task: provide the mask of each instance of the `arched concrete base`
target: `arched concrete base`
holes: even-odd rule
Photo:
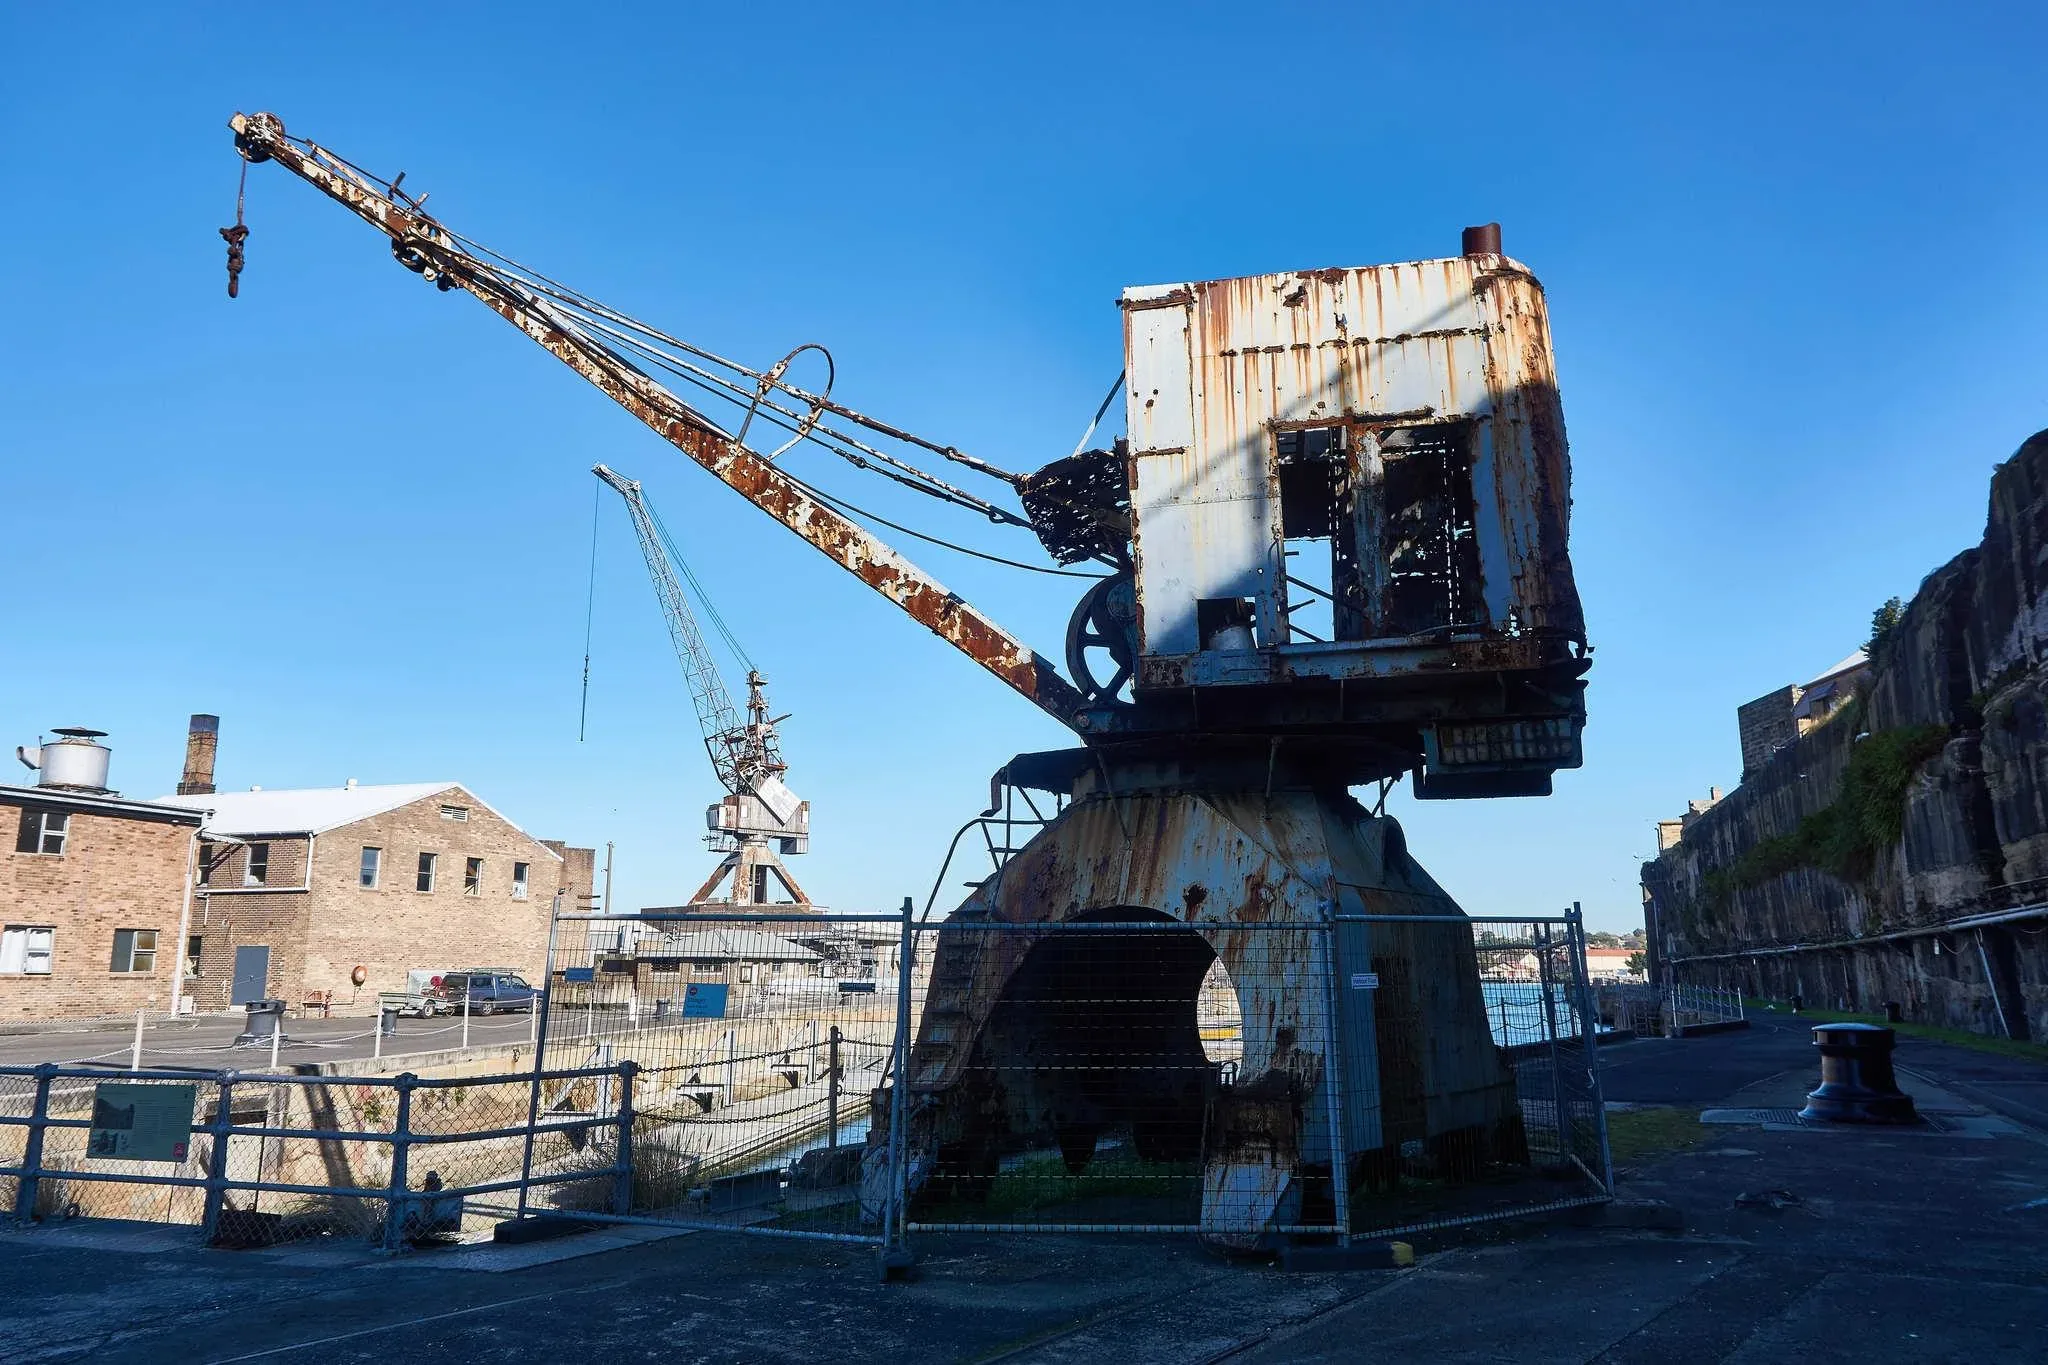
[[[988,1188],[1004,1149],[1053,1138],[1075,1171],[1086,1166],[1099,1133],[1129,1127],[1140,1158],[1202,1162],[1204,1235],[1225,1245],[1254,1246],[1273,1225],[1328,1218],[1333,1126],[1341,1126],[1347,1171],[1366,1184],[1420,1152],[1449,1173],[1527,1156],[1511,1073],[1493,1044],[1480,991],[1471,931],[1460,909],[1409,856],[1397,822],[1370,815],[1345,792],[1280,779],[1272,789],[1216,788],[1171,768],[1102,772],[1082,782],[1074,802],[918,945],[933,964],[910,1063],[910,1165],[926,1195],[971,1199]],[[1242,1061],[1229,1086],[1204,1056],[1193,1005],[1203,974],[1219,958],[1232,978],[1242,1016]],[[1354,915],[1438,916],[1450,924],[1342,922]],[[1104,920],[1143,927],[1089,930]]]

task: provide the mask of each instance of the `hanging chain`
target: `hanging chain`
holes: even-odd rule
[[[246,182],[248,163],[245,158],[242,164],[237,196],[237,217],[234,226],[221,228],[218,233],[227,242],[228,295],[231,299],[238,297],[239,277],[245,265],[244,243],[250,232],[244,221]]]

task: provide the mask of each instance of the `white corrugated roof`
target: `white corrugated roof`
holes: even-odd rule
[[[1810,687],[1840,674],[1868,664],[1868,655],[1863,649],[1859,649],[1807,682],[1804,686]]]
[[[204,829],[230,835],[305,833],[320,834],[460,786],[456,783],[442,782],[303,789],[213,793],[202,795],[175,795],[158,798],[156,803],[212,811]]]

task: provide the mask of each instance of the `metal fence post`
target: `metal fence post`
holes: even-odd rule
[[[517,1205],[519,1216],[524,1217],[528,1200],[535,1140],[534,1128],[540,1117],[544,1062],[550,1021],[562,893],[558,888],[552,904],[545,960],[543,964],[543,984],[539,998],[528,1005],[537,1019],[532,1030],[534,1048],[529,1098],[529,1115],[525,1137]]]
[[[1612,1161],[1605,1114],[1604,1094],[1600,1075],[1596,1024],[1589,1014],[1581,1010],[1582,1036],[1591,1097],[1599,1140],[1602,1184],[1605,1192],[1611,1195],[1614,1188]],[[1586,964],[1584,923],[1580,903],[1574,901],[1569,914],[1568,929],[1573,939],[1572,964],[1581,993],[1590,994],[1590,980]]]
[[[840,1063],[840,1049],[842,1034],[838,1026],[834,1025],[830,1029],[828,1037],[828,1148],[836,1148],[839,1143]]]
[[[382,1245],[385,1252],[395,1252],[403,1248],[410,1201],[408,1174],[412,1093],[418,1079],[414,1073],[406,1072],[395,1078],[393,1083],[397,1093],[397,1106],[392,1137],[391,1172],[387,1200],[386,1219]]]
[[[620,1096],[616,1116],[618,1124],[618,1164],[614,1201],[614,1212],[620,1215],[631,1215],[633,1203],[633,1130],[635,1110],[634,1093],[634,1079],[640,1067],[630,1059],[619,1064]],[[522,1198],[525,1193],[525,1185],[522,1181]]]
[[[21,1175],[17,1183],[15,1217],[23,1225],[33,1221],[40,1179],[45,1130],[47,1125],[50,1090],[58,1069],[55,1063],[41,1063],[35,1069],[35,1091],[31,1116],[26,1135]]]
[[[1539,924],[1533,937],[1538,946],[1539,981],[1552,1085],[1554,1111],[1560,1162],[1568,1164],[1571,1153],[1569,1138],[1567,1109],[1564,1099],[1560,1063],[1559,1034],[1553,990],[1553,970],[1550,952],[1554,942],[1549,924]]]
[[[210,1245],[216,1240],[225,1199],[230,1137],[228,1130],[232,1125],[232,1093],[237,1072],[225,1071],[216,1075],[217,1107],[213,1122],[207,1126],[212,1138],[204,1189],[202,1231],[204,1243]]]
[[[1328,1122],[1330,1129],[1332,1194],[1339,1247],[1348,1247],[1350,1240],[1349,1154],[1344,1119],[1342,1077],[1348,1060],[1343,1045],[1336,963],[1337,935],[1335,922],[1327,919],[1323,925],[1326,1009],[1328,1016],[1325,1066],[1324,1071]],[[1335,906],[1329,906],[1329,913],[1335,914]]]
[[[885,1209],[881,1266],[884,1276],[893,1268],[910,1264],[905,1242],[907,1218],[907,1090],[910,1031],[912,964],[915,937],[912,898],[905,897],[901,913],[901,941],[899,949],[897,1015],[893,1053],[889,1142],[889,1200]]]

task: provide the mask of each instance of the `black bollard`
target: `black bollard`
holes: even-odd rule
[[[1897,1088],[1892,1061],[1895,1038],[1891,1029],[1869,1024],[1843,1023],[1814,1026],[1814,1044],[1821,1052],[1821,1083],[1800,1112],[1801,1119],[1851,1123],[1904,1124],[1919,1122],[1912,1099]]]

